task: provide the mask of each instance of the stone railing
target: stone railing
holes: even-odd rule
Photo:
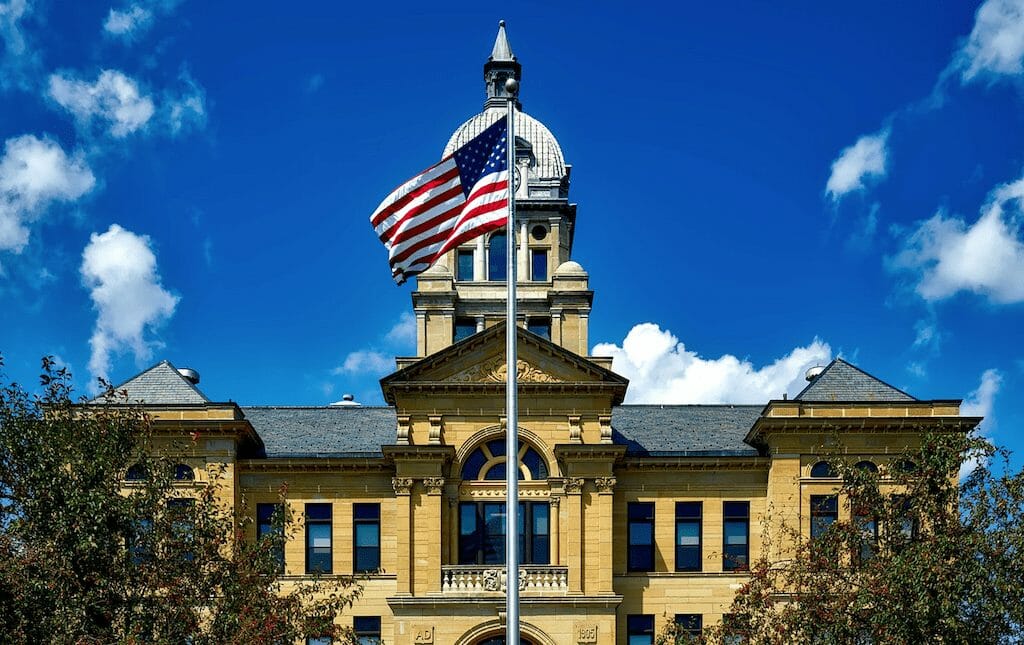
[[[442,592],[446,594],[477,594],[489,592],[504,593],[506,588],[506,574],[502,565],[459,565],[459,566],[442,566]],[[519,589],[521,593],[541,595],[566,593],[568,586],[567,567],[547,565],[520,565],[519,576]]]

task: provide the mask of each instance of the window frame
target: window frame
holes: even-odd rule
[[[530,275],[531,281],[538,282],[546,282],[550,279],[549,262],[549,249],[545,247],[543,248],[530,248]],[[538,278],[538,263],[542,258],[543,275]]]
[[[649,572],[655,570],[655,502],[647,502],[636,501],[627,503],[627,572]],[[650,539],[646,544],[634,542],[633,527],[640,527],[647,526],[649,531]]]
[[[353,616],[353,632],[357,642],[360,645],[374,645],[382,643],[381,616]]]
[[[829,462],[825,460],[820,460],[812,465],[809,472],[809,477],[817,479],[833,479],[839,477],[839,475],[834,466]]]
[[[722,563],[723,571],[732,572],[749,570],[750,558],[750,500],[723,500],[723,559]],[[742,562],[737,562],[736,556],[730,553],[729,534],[726,528],[730,522],[743,524],[744,530],[744,537]],[[727,509],[745,508],[744,514],[734,513],[730,514]]]
[[[321,574],[333,574],[333,504],[329,502],[325,503],[306,502],[305,507],[305,524],[306,542],[305,573],[310,575]],[[321,547],[314,547],[312,543],[313,533],[309,530],[313,526],[327,526],[328,544],[326,557],[327,569],[314,568],[312,564],[315,554],[312,549]],[[310,518],[310,510],[316,507],[327,509],[327,518]]]
[[[507,269],[508,237],[506,229],[503,228],[491,234],[487,240],[487,281],[499,282],[503,282],[507,280]],[[501,260],[500,264],[494,264],[492,249],[496,246],[501,246]],[[503,238],[500,243],[496,245],[493,240],[497,237]],[[499,276],[495,276],[494,268],[498,269]]]
[[[505,540],[507,533],[507,507],[504,501],[465,500],[459,502],[458,559],[459,565],[500,565],[505,563]],[[551,565],[551,512],[550,503],[546,501],[520,501],[518,519],[520,526],[517,542],[521,564]],[[502,532],[489,532],[488,518],[501,516]],[[541,533],[535,528],[538,523],[537,511],[540,507],[546,511],[545,530]],[[470,515],[473,519],[472,530],[466,531],[465,523]],[[499,514],[491,516],[488,507],[498,507]],[[490,553],[495,554],[488,559]]]
[[[839,496],[835,493],[810,495],[809,534],[812,541],[821,538],[832,524],[838,522],[839,516]]]
[[[676,501],[675,527],[675,572],[702,572],[703,558],[703,501]],[[697,530],[696,559],[697,565],[688,567],[682,565],[683,559],[683,549],[693,549],[693,545],[684,545],[680,543],[680,527],[696,524]],[[686,514],[681,512],[686,508],[696,508],[696,514]]]
[[[256,503],[256,535],[257,541],[268,535],[275,533],[284,535],[283,517],[284,509],[284,503]],[[278,563],[279,572],[283,573],[285,569],[285,549],[283,541],[274,547],[274,556]],[[282,521],[281,525],[275,525],[275,517],[281,517]],[[271,511],[269,515],[264,514],[267,510]]]
[[[703,629],[703,614],[690,614],[678,613],[674,615],[674,622],[683,632],[692,637],[701,637]]]
[[[381,505],[377,503],[353,503],[352,507],[353,525],[353,572],[358,573],[372,573],[381,570]],[[359,540],[360,528],[371,527],[376,529],[376,544],[372,546],[359,546]],[[369,567],[360,563],[360,554],[367,550],[372,550],[375,566]],[[360,511],[364,511],[364,516],[360,517]]]
[[[456,251],[456,281],[465,282],[474,281],[475,253],[475,249],[471,248],[458,248]],[[463,260],[468,257],[468,270],[468,276],[464,275],[464,271],[467,267],[463,267]]]
[[[654,614],[628,614],[626,623],[627,637],[627,645],[653,645],[654,641]]]

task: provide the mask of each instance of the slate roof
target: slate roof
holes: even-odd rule
[[[630,405],[615,407],[612,415],[613,441],[627,446],[627,454],[642,456],[736,456],[758,455],[757,450],[742,441],[764,406],[738,405],[682,405],[678,406]],[[396,436],[397,419],[394,407],[242,407],[243,412],[263,441],[267,458],[295,457],[381,457],[381,445],[394,444]]]
[[[627,445],[627,455],[649,456],[755,456],[759,451],[742,441],[764,408],[760,405],[624,405],[612,409],[613,443]]]
[[[840,358],[836,358],[809,384],[793,399],[808,402],[862,402],[885,401],[917,401],[914,397],[882,381]]]
[[[211,401],[195,386],[181,375],[170,361],[163,360],[124,382],[114,388],[116,392],[127,391],[127,402],[134,403],[141,401],[150,405],[171,404],[205,404]],[[101,396],[93,399],[90,403],[104,403],[105,399]]]
[[[263,441],[267,457],[382,457],[381,444],[395,444],[397,421],[395,409],[391,407],[352,406],[322,407],[259,407],[241,407],[245,417],[252,425]]]

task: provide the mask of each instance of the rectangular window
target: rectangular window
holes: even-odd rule
[[[838,517],[838,495],[811,495],[810,500],[811,507],[810,524],[811,539],[816,539],[822,536],[833,523],[837,521]]]
[[[372,572],[380,569],[380,504],[374,503],[355,503],[353,507],[354,529],[354,572],[359,573]]]
[[[259,503],[256,505],[257,511],[257,539],[265,538],[275,540],[274,549],[274,556],[278,564],[278,571],[284,572],[284,528],[283,505],[279,503]]]
[[[692,637],[700,637],[702,633],[702,614],[675,614],[675,622],[681,632]]]
[[[654,615],[627,615],[627,645],[653,645],[654,641]]]
[[[143,518],[134,521],[133,531],[129,541],[128,547],[131,555],[132,564],[139,565],[153,560],[153,521],[149,518]]]
[[[310,637],[306,639],[306,645],[332,645],[333,641],[331,637]]]
[[[645,502],[633,502],[628,504],[628,571],[652,571],[654,567],[654,542],[653,538],[654,526],[654,504]]]
[[[306,560],[306,573],[331,573],[333,569],[332,544],[332,508],[330,503],[309,503],[305,505],[307,549]]]
[[[195,558],[192,550],[194,539],[194,517],[195,499],[178,498],[167,500],[167,510],[170,516],[173,539],[173,544],[183,560],[190,562]]]
[[[476,323],[474,319],[470,318],[456,318],[455,322],[454,337],[454,341],[457,342],[466,338],[476,333]]]
[[[381,643],[381,618],[378,616],[354,616],[353,627],[356,639],[359,645],[377,645]]]
[[[876,552],[878,543],[878,521],[875,516],[862,513],[854,513],[854,519],[855,525],[859,530],[861,534],[861,540],[859,552],[855,552],[855,558],[857,562],[863,563],[873,558]]]
[[[543,338],[550,340],[551,332],[551,322],[549,318],[537,318],[531,317],[528,321],[527,328],[529,331]]]
[[[748,642],[749,638],[749,630],[747,627],[746,621],[739,616],[734,614],[727,614],[723,616],[723,633],[721,641],[724,645],[738,645]]]
[[[475,254],[474,250],[458,250],[457,255],[457,263],[456,280],[461,281],[472,281],[474,278],[474,264]]]
[[[723,571],[747,570],[749,565],[749,502],[741,501],[725,501],[723,505]]]
[[[459,564],[503,564],[505,560],[506,508],[504,503],[490,502],[481,503],[465,502],[460,504],[459,547]],[[520,502],[518,518],[518,540],[520,561],[524,564],[550,564],[550,511],[548,503],[532,502]]]
[[[702,551],[701,546],[702,524],[702,502],[677,502],[676,507],[676,571],[702,571]]]
[[[919,531],[919,523],[913,512],[913,506],[910,498],[901,496],[896,496],[895,501],[899,509],[898,522],[898,530],[904,540],[917,540]]]
[[[535,281],[543,282],[548,280],[548,253],[547,249],[531,249],[531,270],[532,268],[531,279]]]

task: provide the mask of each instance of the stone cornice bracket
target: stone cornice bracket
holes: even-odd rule
[[[399,415],[397,418],[397,435],[396,444],[401,445],[409,445],[410,423],[410,415]]]
[[[415,481],[411,478],[397,477],[392,477],[392,483],[396,496],[409,496],[411,493],[411,489]]]
[[[442,419],[442,415],[430,415],[428,418],[430,426],[429,433],[429,444],[437,445],[441,445]]]
[[[568,417],[569,431],[569,443],[582,443],[581,417],[577,415],[572,415]]]
[[[613,444],[612,436],[611,415],[603,415],[599,416],[600,432],[601,439],[599,440],[603,444]]]
[[[595,485],[599,494],[609,494],[613,493],[614,486],[616,485],[617,481],[616,477],[600,477],[595,479]]]
[[[577,495],[581,494],[585,479],[578,477],[570,477],[565,479],[564,487],[567,494],[573,495]]]
[[[441,495],[444,489],[445,479],[442,477],[429,477],[423,479],[423,483],[427,491],[427,495]]]
[[[560,504],[561,499],[561,495],[552,494],[549,499],[550,505],[556,508],[558,508]]]

